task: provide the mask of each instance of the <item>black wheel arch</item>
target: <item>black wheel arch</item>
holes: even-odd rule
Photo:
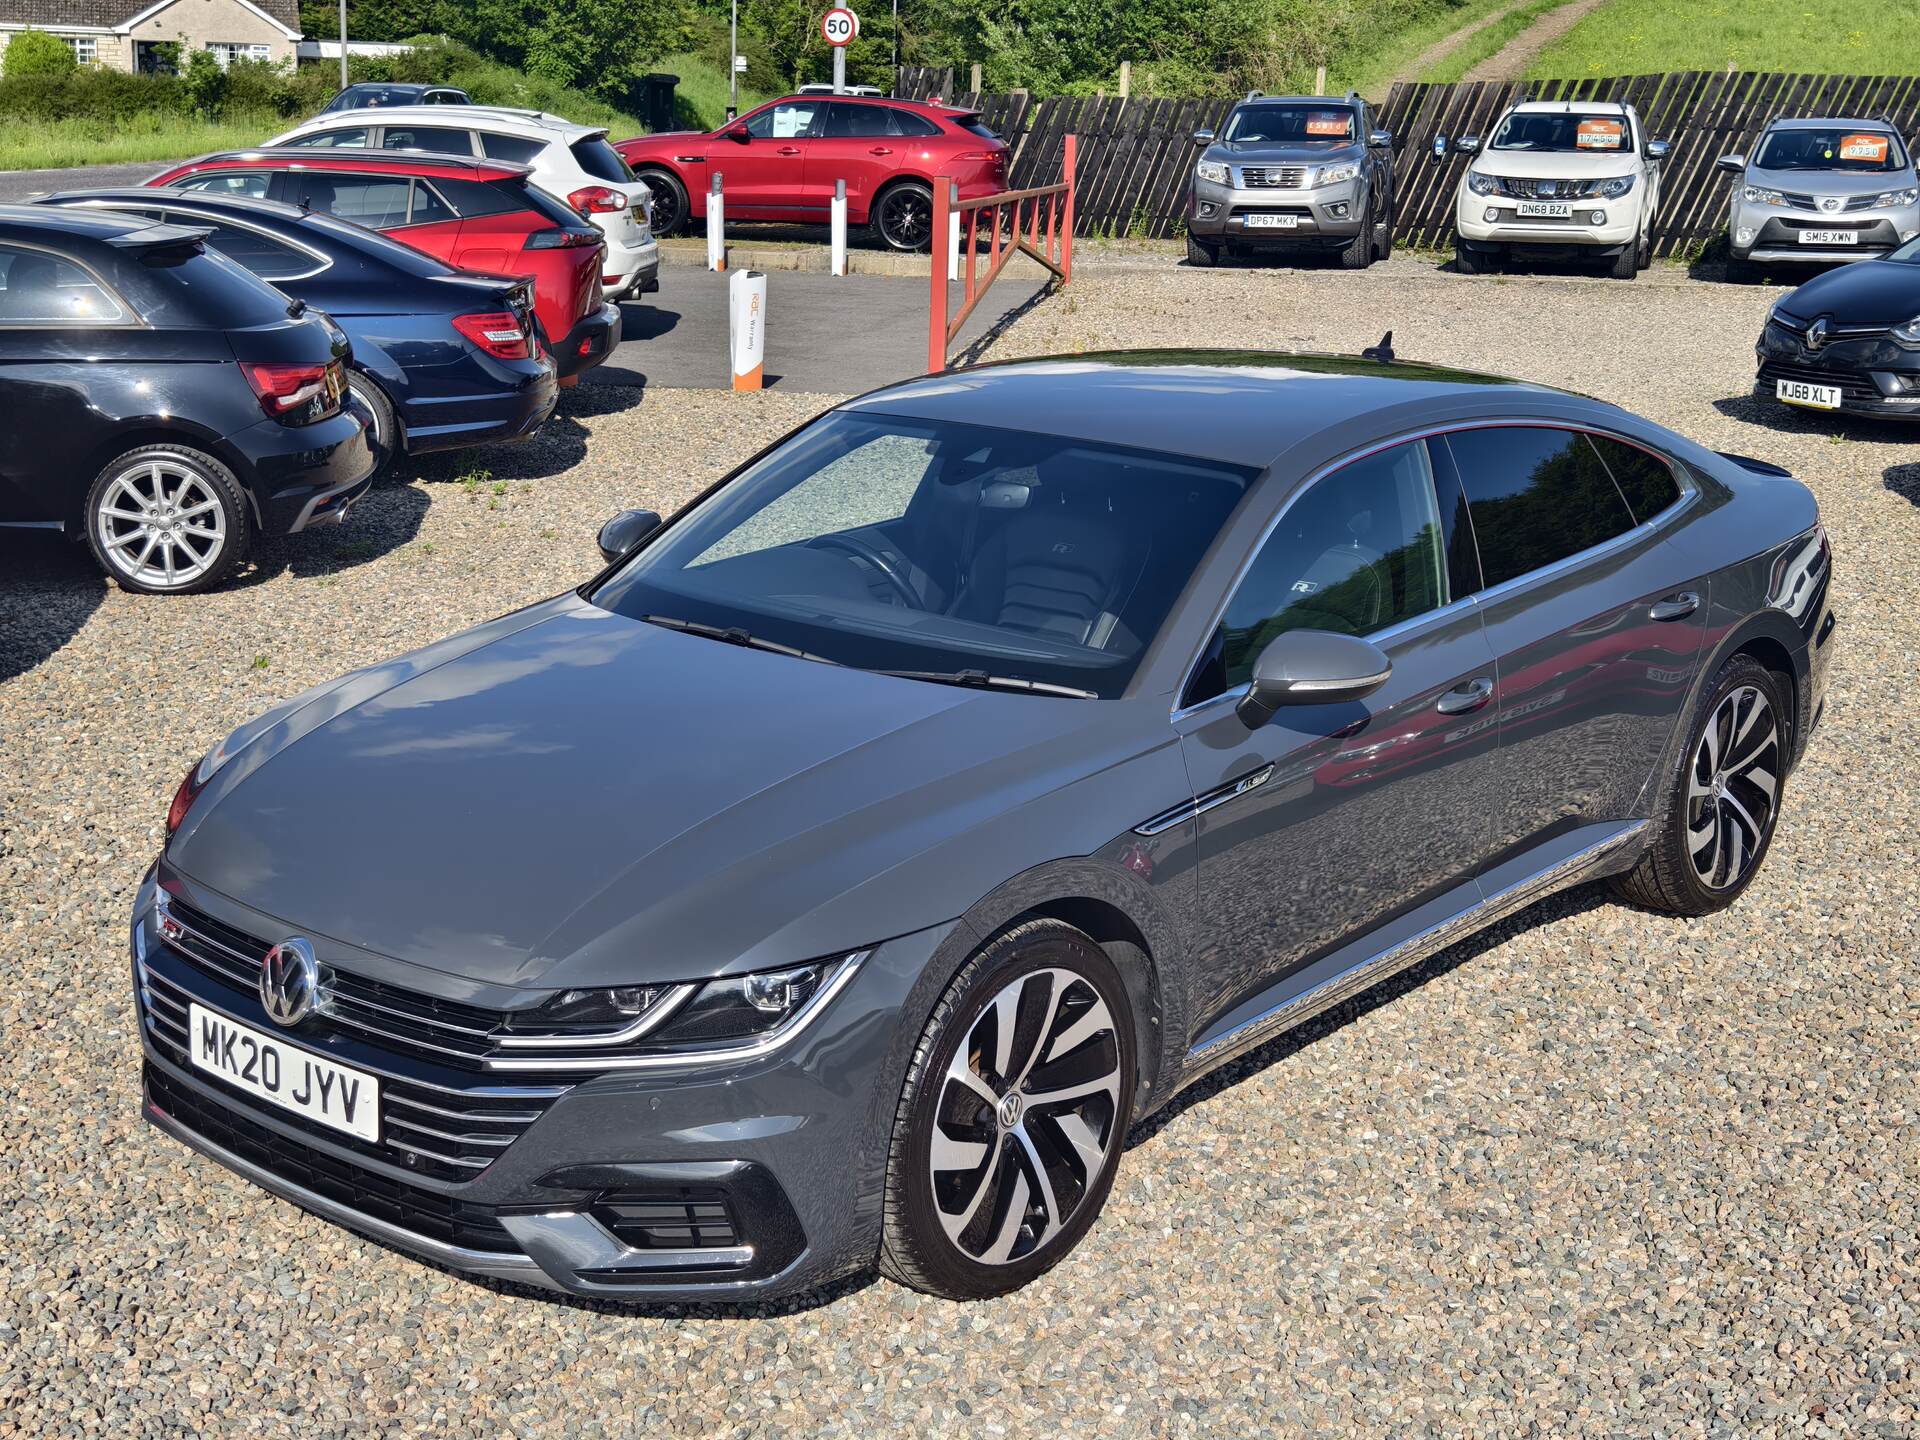
[[[114,429],[88,456],[83,480],[61,519],[71,535],[84,535],[86,498],[96,476],[118,457],[150,445],[180,446],[202,451],[232,471],[248,504],[255,527],[262,525],[259,501],[250,482],[251,468],[244,458],[210,430],[186,419],[167,421],[151,419]]]

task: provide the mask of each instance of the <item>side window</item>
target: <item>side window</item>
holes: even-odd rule
[[[286,142],[289,147],[310,148],[367,148],[370,143],[371,131],[364,127],[354,127],[322,131],[293,139]]]
[[[416,179],[413,183],[412,207],[407,223],[415,225],[448,221],[458,218],[452,208],[437,194],[432,186]]]
[[[546,146],[543,141],[512,136],[480,132],[480,138],[486,157],[518,164],[531,164]]]
[[[1680,488],[1669,463],[1653,453],[1612,437],[1591,435],[1589,440],[1598,449],[1638,523],[1645,523],[1680,500]]]
[[[177,183],[171,188],[221,195],[241,196],[253,198],[267,198],[272,178],[265,173],[221,171],[192,176]]]
[[[1545,427],[1514,426],[1458,431],[1446,437],[1468,502],[1486,585],[1493,586],[1543,567],[1632,530],[1636,521],[1593,444],[1583,433]]]
[[[891,109],[882,106],[837,103],[828,105],[825,138],[854,138],[883,137],[898,133],[890,123]]]
[[[433,182],[433,190],[451,205],[459,216],[470,218],[511,212],[523,208],[523,200],[491,182],[440,178]],[[420,202],[416,197],[416,216]]]
[[[939,126],[924,116],[910,111],[890,110],[889,113],[894,125],[894,133],[908,137],[926,137],[937,136],[942,133]]]
[[[205,244],[268,282],[310,274],[325,267],[325,263],[311,255],[253,230],[209,218],[204,215],[174,211],[164,217],[172,223],[211,230]]]
[[[748,133],[755,138],[809,138],[824,106],[816,101],[779,103],[754,115],[747,123]]]
[[[0,326],[96,326],[126,322],[130,317],[117,300],[80,267],[64,259],[38,250],[0,246]]]
[[[464,130],[422,126],[387,126],[382,129],[381,148],[389,150],[409,150],[465,156],[474,154],[471,133]]]
[[[1274,637],[1289,630],[1312,629],[1364,636],[1449,603],[1451,593],[1446,562],[1445,537],[1427,444],[1417,440],[1371,455],[1322,478],[1287,509],[1231,598],[1207,662],[1188,697],[1189,704],[1248,682],[1259,653]]]
[[[388,228],[407,224],[410,183],[409,179],[331,174],[307,174],[292,177],[299,198],[297,203],[370,228]]]

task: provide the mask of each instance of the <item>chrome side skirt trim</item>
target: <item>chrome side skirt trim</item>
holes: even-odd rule
[[[1209,791],[1197,798],[1163,812],[1135,827],[1134,833],[1148,837],[1161,834],[1206,812],[1265,785],[1271,777],[1274,766],[1270,763],[1244,776]]]
[[[1576,883],[1640,838],[1651,822],[1640,820],[1627,823],[1610,835],[1539,872],[1504,889],[1254,1017],[1229,1032],[1189,1051],[1180,1083],[1184,1084],[1310,1019],[1367,988],[1439,952],[1553,892]]]

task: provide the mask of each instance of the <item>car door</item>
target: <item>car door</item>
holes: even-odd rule
[[[750,115],[744,123],[747,139],[725,139],[709,150],[710,169],[721,174],[726,214],[730,219],[811,220],[823,217],[826,206],[810,204],[806,191],[806,165],[827,106],[824,101],[811,99],[780,102]]]
[[[1485,425],[1451,432],[1435,447],[1465,495],[1486,585],[1478,603],[1497,662],[1499,738],[1493,859],[1514,857],[1585,825],[1624,821],[1644,811],[1646,794],[1697,671],[1709,611],[1705,583],[1663,535],[1664,522],[1688,502],[1691,483],[1669,458],[1625,437],[1549,423]]]
[[[1480,582],[1459,495],[1439,486],[1429,444],[1417,438],[1356,459],[1319,479],[1283,510],[1232,594],[1175,718],[1198,807],[1202,992],[1193,997],[1200,1034],[1331,952],[1445,897],[1470,904],[1492,826],[1495,663],[1472,595]],[[1364,702],[1285,706],[1265,725],[1250,730],[1234,709],[1259,651],[1277,635],[1295,628],[1366,636],[1393,662],[1388,682]]]
[[[849,216],[864,217],[873,196],[897,171],[909,144],[903,140],[896,110],[886,105],[832,102],[827,105],[823,136],[812,143],[807,164],[807,187],[816,204],[829,205],[837,180],[846,180]]]

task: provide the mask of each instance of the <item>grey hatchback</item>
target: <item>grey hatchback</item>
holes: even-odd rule
[[[957,1299],[1010,1291],[1056,1264],[1095,1222],[1133,1124],[1216,1066],[1553,889],[1606,876],[1633,903],[1703,915],[1739,896],[1769,849],[1786,779],[1819,715],[1832,650],[1828,546],[1809,490],[1770,465],[1718,455],[1609,405],[1540,387],[1391,361],[1199,351],[1031,360],[904,383],[840,406],[772,447],[669,521],[626,511],[601,532],[610,567],[583,587],[293,698],[222,740],[182,782],[131,923],[148,1118],[187,1144],[317,1214],[459,1271],[626,1299],[734,1299],[788,1293],[867,1268]]]

